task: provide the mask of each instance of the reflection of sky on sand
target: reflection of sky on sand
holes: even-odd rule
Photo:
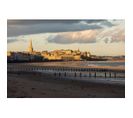
[[[86,65],[91,66],[109,66],[113,67],[111,66],[115,67],[113,66],[121,67],[125,67],[125,62],[111,62],[99,61],[100,62],[96,61],[98,62],[94,61],[92,62],[88,62],[84,65],[88,64]]]
[[[29,63],[29,65],[45,66],[59,66],[74,67],[83,67],[87,68],[91,67],[94,68],[92,67],[96,68],[94,67],[103,68],[107,68],[120,69],[124,69],[125,71],[125,61],[120,61],[122,62],[118,61],[70,61],[66,62],[52,62],[38,63]]]

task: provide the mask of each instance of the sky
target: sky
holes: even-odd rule
[[[7,50],[10,51],[27,51],[30,39],[31,41],[32,39],[33,49],[37,51],[41,51],[48,50],[48,51],[60,49],[68,49],[86,51],[90,52],[92,55],[111,56],[125,55],[125,21],[121,19],[108,19],[110,20],[102,19],[89,19],[75,20],[77,19],[71,20],[17,20],[13,19],[7,21]]]

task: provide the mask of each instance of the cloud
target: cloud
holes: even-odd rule
[[[125,42],[125,26],[120,24],[120,25],[105,29],[100,32],[97,36],[97,41],[104,41],[106,43],[121,42]]]
[[[27,38],[26,40],[24,36],[19,36],[17,37],[8,37],[7,39],[7,43],[13,43],[18,41],[27,42]]]
[[[13,39],[9,39],[8,38],[7,43],[12,43],[17,41],[19,40]]]
[[[7,21],[7,25],[10,26],[15,26],[19,25],[17,26],[24,25],[30,25],[45,24],[53,24],[57,23],[64,24],[75,24],[83,21],[89,24],[103,22],[109,22],[107,20],[103,19],[52,19],[38,20],[34,20],[30,19],[28,20],[20,19],[22,20],[12,19],[8,19]]]
[[[68,44],[73,43],[93,43],[102,42],[109,43],[125,41],[125,31],[124,20],[102,20],[98,19],[100,20],[8,20],[8,26],[7,30],[8,38],[7,42],[10,43],[17,41],[26,41],[29,37],[30,35],[31,39],[33,36],[35,39],[46,40],[50,43]]]
[[[58,34],[54,36],[50,36],[48,39],[48,42],[51,43],[67,44],[74,43],[96,43],[100,42],[109,43],[120,42],[124,42],[125,40],[125,27],[122,25],[116,25],[118,26],[114,26],[109,28],[98,29],[90,30],[80,31],[74,32],[56,33]]]
[[[118,26],[109,27],[111,28],[95,29],[89,30],[77,31],[69,32],[65,32],[47,33],[37,34],[29,35],[25,35],[14,37],[8,37],[8,38],[7,42],[10,43],[17,41],[28,41],[28,39],[41,40],[45,40],[45,44],[47,40],[48,44],[49,43],[66,44],[77,43],[81,44],[79,43],[96,43],[100,42],[109,43],[120,42],[124,42],[125,40],[125,29],[124,25],[116,25]]]
[[[55,36],[51,36],[48,38],[48,42],[53,43],[67,44],[74,43],[95,43],[96,41],[96,36],[98,32],[95,30],[87,30],[85,31],[71,32],[60,33]]]
[[[31,34],[43,33],[47,33],[64,32],[81,31],[85,30],[100,29],[106,27],[110,27],[114,25],[109,21],[107,20],[93,20],[95,19],[87,20],[78,20],[80,19],[74,20],[60,20],[56,19],[58,20],[8,20],[7,23],[7,35],[8,37],[15,36]]]
[[[38,20],[31,20],[33,19],[25,20],[22,19],[20,20],[11,19],[13,20],[9,20],[7,21],[7,25],[13,26],[20,25],[31,25],[44,24],[52,24],[56,23],[69,24],[77,23],[81,21],[82,20],[64,20],[66,19],[62,20],[57,19],[51,20],[52,19]]]

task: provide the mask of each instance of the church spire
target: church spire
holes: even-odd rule
[[[31,54],[33,52],[32,41],[31,39],[30,41],[28,50]]]

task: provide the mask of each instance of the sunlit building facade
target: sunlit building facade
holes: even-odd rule
[[[30,40],[28,48],[28,51],[26,52],[7,52],[7,54],[8,60],[23,61],[47,61],[45,60],[53,61],[51,60],[60,61],[58,60],[67,61],[75,61],[86,60],[91,56],[90,52],[82,52],[78,49],[79,50],[73,50],[69,49],[65,50],[61,49],[62,50],[56,50],[48,52],[49,51],[36,52],[38,51],[33,50],[32,40]]]

